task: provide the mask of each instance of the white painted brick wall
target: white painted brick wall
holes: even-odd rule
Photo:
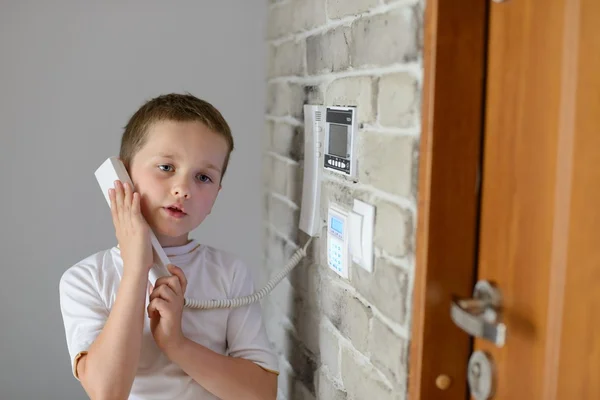
[[[375,98],[374,79],[369,76],[351,76],[353,77],[340,78],[333,81],[328,87],[326,97],[326,104],[331,105],[333,104],[358,106],[358,120],[362,123],[374,122],[376,115],[375,111],[376,109],[374,100]]]
[[[324,33],[307,38],[307,61],[308,73],[311,75],[323,73],[342,71],[348,69],[351,65],[350,47],[352,39],[350,27],[340,26]]]
[[[357,182],[329,173],[325,173],[320,202],[321,215],[325,217],[330,201],[349,208],[356,197],[376,206],[374,272],[370,274],[353,264],[349,280],[342,279],[326,267],[325,234],[311,245],[310,254],[263,302],[267,331],[280,360],[278,399],[385,400],[405,400],[414,258],[414,236],[416,216],[416,187],[422,71],[421,51],[423,0],[270,0],[266,40],[269,51],[263,170],[265,230],[264,272],[271,276],[285,264],[299,245],[298,219],[302,188],[303,160],[303,104],[357,105],[360,128],[358,134],[359,169]]]
[[[333,19],[337,19],[343,17],[359,14],[367,11],[372,8],[376,7],[379,3],[379,0],[328,0],[328,14],[329,18]]]
[[[413,15],[414,9],[406,7],[402,7],[383,14],[379,14],[368,18],[360,18],[353,25],[353,35],[352,58],[354,67],[381,66],[410,61],[414,61],[417,56],[417,46],[418,38],[416,34],[417,22]]]

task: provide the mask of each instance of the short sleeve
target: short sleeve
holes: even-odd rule
[[[77,380],[76,364],[80,357],[87,352],[91,345],[100,333],[109,315],[109,311],[98,290],[97,280],[94,273],[95,269],[85,265],[75,265],[67,270],[61,278],[59,286],[60,305],[66,337],[66,341],[71,363],[73,374]]]
[[[228,317],[227,330],[227,336],[228,354],[233,357],[237,357],[247,359],[254,362],[266,370],[278,374],[279,372],[277,357],[270,345],[263,321],[260,302],[256,302],[251,304],[231,309]],[[232,285],[232,298],[250,295],[254,293],[254,283],[250,272],[244,263],[239,262],[235,270]]]

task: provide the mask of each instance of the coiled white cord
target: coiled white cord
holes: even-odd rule
[[[310,237],[306,244],[295,252],[288,263],[279,274],[274,277],[259,291],[247,296],[230,299],[214,300],[201,300],[185,298],[184,306],[187,308],[196,309],[208,309],[233,308],[251,304],[261,299],[267,294],[272,291],[275,286],[307,255],[306,250],[314,237]]]

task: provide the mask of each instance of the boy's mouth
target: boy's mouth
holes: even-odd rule
[[[163,208],[168,212],[168,214],[174,217],[180,218],[186,215],[185,211],[182,205],[176,204],[174,204]]]

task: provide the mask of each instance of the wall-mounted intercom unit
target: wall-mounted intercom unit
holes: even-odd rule
[[[326,169],[334,172],[339,173],[354,179],[357,175],[356,148],[356,141],[358,128],[357,115],[357,109],[353,106],[332,106],[326,108],[325,143],[323,165]]]
[[[314,105],[304,105],[304,122],[305,132],[303,193],[300,214],[300,229],[312,236],[318,236],[322,225],[319,203],[321,190],[322,170],[327,169],[354,178],[356,174],[356,153],[357,111],[356,107],[350,107]],[[374,207],[355,198],[353,208],[349,211],[342,206],[333,203],[329,204],[326,218],[327,262],[328,266],[343,278],[350,279],[350,264],[354,262],[369,272],[373,272],[373,247]]]

